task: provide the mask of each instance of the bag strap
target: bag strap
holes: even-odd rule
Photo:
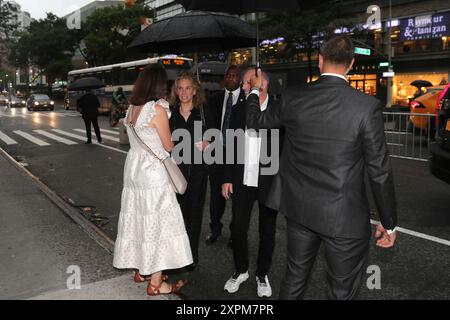
[[[206,123],[204,113],[203,105],[200,105],[200,113],[203,126],[206,128]]]
[[[163,159],[159,158],[153,150],[145,143],[143,141],[139,136],[135,130],[134,124],[133,123],[129,123],[129,128],[130,126],[131,131],[140,144],[144,147],[144,149],[148,150],[153,156],[161,162],[168,158],[167,157]]]

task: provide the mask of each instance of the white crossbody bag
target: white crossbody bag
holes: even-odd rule
[[[162,162],[167,172],[173,188],[175,192],[181,195],[184,194],[187,188],[187,182],[184,176],[178,166],[173,159],[169,156],[163,159],[159,158],[152,150],[148,145],[144,143],[135,130],[134,125],[130,122],[129,126],[131,130],[130,130],[145,150],[146,150],[161,162]]]

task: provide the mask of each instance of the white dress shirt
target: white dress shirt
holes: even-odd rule
[[[344,75],[333,73],[324,73],[320,75],[323,76],[332,76],[340,78],[346,81],[347,83],[348,81],[348,80]]]
[[[261,137],[255,134],[256,133],[253,129],[251,135],[247,129],[245,132],[245,154],[244,171],[243,184],[250,187],[258,187],[259,169],[260,158],[261,142]],[[268,95],[265,100],[260,107],[262,111],[266,110],[268,105],[269,97]]]
[[[222,109],[221,126],[220,130],[221,129],[222,131],[222,127],[225,114],[226,110],[226,106],[230,91],[226,90],[225,89],[224,95],[224,99]],[[241,89],[242,88],[235,89],[237,90],[232,91],[233,97],[233,105],[234,107],[237,103],[240,95]]]

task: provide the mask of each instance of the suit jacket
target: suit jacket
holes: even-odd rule
[[[223,107],[225,95],[225,89],[211,96],[208,100],[206,109],[212,120],[210,126],[210,128],[218,129],[220,132],[222,123],[222,117]],[[245,95],[242,88],[237,102],[232,108],[232,114],[230,120],[230,124],[229,128],[232,129],[235,127],[244,128],[245,126]],[[223,176],[225,170],[224,165],[218,164],[213,164],[211,167],[212,172],[216,172]],[[224,159],[223,163],[225,163],[226,155],[224,150]]]
[[[230,129],[241,129],[245,131],[246,127],[246,105],[250,104],[260,108],[259,99],[256,95],[250,95],[246,100],[245,104],[241,104],[233,108],[230,121]],[[238,151],[235,143],[235,158],[233,164],[227,164],[225,168],[225,182],[236,184],[243,185],[244,172],[245,168],[245,164],[238,164],[237,160],[238,152],[242,153],[242,151]],[[261,168],[268,167],[272,164],[260,164],[260,171],[258,179],[258,200],[265,203],[269,195],[273,179],[274,179],[275,175],[261,175]],[[267,145],[267,154],[273,157],[272,153],[271,138],[272,133],[270,129],[267,136],[263,136],[262,143]],[[275,99],[269,98],[267,109],[274,108],[279,108]],[[279,149],[278,158],[282,147],[282,135],[281,133],[278,142]]]
[[[77,107],[81,110],[81,113],[84,118],[94,118],[98,116],[98,108],[100,107],[100,103],[98,99],[95,95],[91,93],[86,93],[88,94],[83,95],[78,101]]]
[[[304,86],[292,88],[284,93],[281,107],[277,109],[269,109],[262,113],[256,106],[250,104],[247,108],[247,127],[252,128],[270,128],[284,126],[286,136],[280,165],[281,187],[281,211],[289,218],[320,234],[332,237],[355,238],[364,238],[370,235],[370,213],[364,179],[364,168],[366,168],[374,197],[383,226],[388,229],[394,228],[397,223],[395,193],[391,165],[384,134],[384,126],[380,101],[354,89],[343,79],[331,76],[322,76],[314,83]]]

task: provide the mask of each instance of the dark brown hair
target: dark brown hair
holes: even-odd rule
[[[197,93],[193,97],[193,108],[197,108],[205,103],[206,100],[204,91],[201,87],[199,82],[191,73],[187,72],[181,72],[176,79],[172,87],[169,101],[172,106],[179,105],[179,100],[177,92],[178,84],[179,86],[179,81],[183,79],[191,81],[193,88]]]
[[[355,48],[353,43],[351,39],[347,36],[336,36],[327,40],[320,48],[320,53],[323,57],[325,62],[341,65],[348,67],[355,55]]]
[[[148,102],[153,100],[157,100],[165,97],[167,93],[167,76],[166,71],[162,65],[155,63],[147,66],[140,72],[138,77],[135,83],[130,100],[131,105],[139,106],[143,105]]]

